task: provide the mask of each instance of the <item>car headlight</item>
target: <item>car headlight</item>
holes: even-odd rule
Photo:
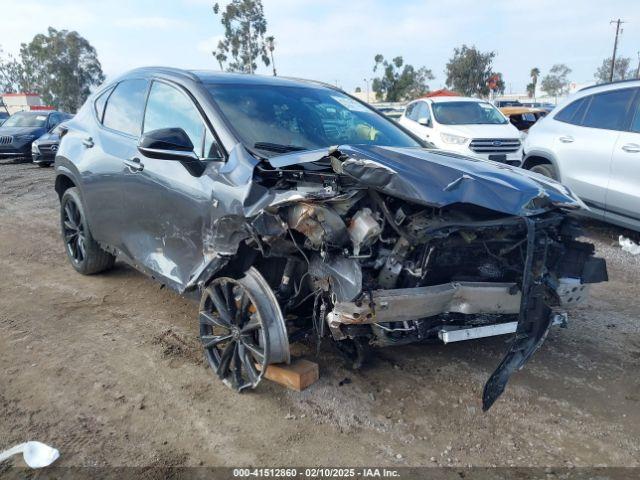
[[[31,149],[33,153],[39,153],[39,149],[37,144],[34,142],[33,144],[32,142],[32,147]]]
[[[468,138],[461,136],[452,134],[442,133],[440,135],[443,142],[445,143],[452,144],[461,145],[467,142]]]

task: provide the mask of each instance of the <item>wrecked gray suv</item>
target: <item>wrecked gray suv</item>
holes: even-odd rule
[[[504,389],[510,375],[524,364],[544,340],[552,323],[565,321],[564,308],[585,299],[588,284],[607,280],[605,261],[594,257],[593,245],[575,240],[581,231],[567,213],[584,207],[571,192],[558,183],[523,170],[434,150],[370,107],[332,87],[311,82],[267,77],[152,68],[135,70],[98,90],[66,126],[56,161],[56,188],[61,201],[61,228],[69,260],[78,272],[90,275],[110,268],[118,258],[182,293],[192,292],[200,296],[199,331],[207,361],[224,383],[239,391],[258,384],[268,364],[290,361],[289,343],[305,338],[319,342],[328,337],[358,366],[369,348],[432,341],[448,342],[510,333],[514,335],[505,356],[484,387],[483,407],[488,409]]]

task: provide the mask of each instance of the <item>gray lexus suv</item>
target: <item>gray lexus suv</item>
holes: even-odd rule
[[[576,240],[581,229],[568,214],[582,208],[582,203],[563,185],[523,170],[429,148],[397,123],[334,87],[310,81],[160,68],[137,69],[100,88],[65,126],[55,164],[62,236],[70,264],[82,275],[108,270],[118,258],[179,292],[199,297],[199,332],[205,356],[216,376],[237,392],[256,387],[270,364],[291,362],[290,343],[331,341],[358,368],[374,348],[425,342],[453,342],[495,335],[511,334],[507,351],[484,387],[483,406],[487,410],[503,392],[511,374],[521,368],[544,341],[551,325],[566,322],[565,310],[585,300],[590,284],[607,280],[606,262],[594,256],[594,245]]]

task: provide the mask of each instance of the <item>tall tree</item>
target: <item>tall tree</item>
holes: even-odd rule
[[[625,57],[617,57],[615,61],[613,80],[615,81],[622,80],[634,77],[634,71],[631,65],[631,58]],[[603,60],[602,64],[595,72],[594,77],[597,83],[605,83],[609,82],[611,70],[612,57],[610,57]]]
[[[423,95],[429,91],[429,86],[427,82],[435,78],[431,70],[423,67],[417,69],[413,66],[409,64],[404,64],[403,57],[399,56],[392,59],[390,62],[384,59],[383,55],[379,54],[374,57],[374,62],[373,72],[381,71],[381,76],[373,79],[372,85],[372,89],[375,93],[377,99],[392,102],[414,99]]]
[[[267,24],[261,0],[233,0],[222,10],[219,3],[215,3],[213,9],[215,15],[220,14],[222,24],[225,30],[224,39],[219,42],[217,48],[212,53],[223,70],[226,62],[230,62],[225,67],[229,71],[248,73],[254,73],[257,69],[256,61],[260,58],[266,67],[270,65],[269,52],[269,45],[273,45],[273,37],[269,37],[270,42],[265,38],[267,31]]]
[[[28,80],[25,75],[24,69],[21,62],[10,54],[6,55],[0,47],[0,92],[11,93],[28,90],[26,85]]]
[[[531,81],[527,86],[527,92],[529,97],[535,99],[536,90],[539,76],[540,75],[540,71],[538,67],[535,67],[531,69],[530,73]]]
[[[101,84],[105,78],[95,49],[89,42],[75,31],[59,30],[49,27],[47,34],[37,34],[30,43],[21,45],[20,52],[20,69],[22,78],[19,84],[19,88],[24,91],[35,92],[40,94],[44,102],[66,111],[75,112],[84,102],[89,95],[92,87]]]
[[[486,52],[481,52],[473,46],[469,47],[464,44],[459,48],[455,48],[453,55],[447,64],[445,72],[447,76],[446,81],[447,86],[465,95],[470,96],[476,95],[485,96],[489,96],[489,81],[497,73],[493,71],[492,62],[496,55],[494,51]],[[504,92],[504,83],[502,80],[497,86],[496,91],[500,92]]]
[[[551,96],[553,96],[557,99],[558,96],[566,92],[569,84],[568,75],[573,71],[564,64],[555,64],[550,70],[549,74],[542,79],[541,86],[542,90]]]

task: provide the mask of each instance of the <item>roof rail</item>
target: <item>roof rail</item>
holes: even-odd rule
[[[634,78],[632,79],[616,80],[616,81],[597,84],[581,88],[579,91],[583,91],[595,88],[604,86],[622,84],[632,82],[640,82],[640,78]]]
[[[334,85],[325,82],[314,80],[297,77],[283,76],[278,77],[281,78],[289,80],[297,81],[314,84],[322,86],[333,89],[334,90],[341,91],[343,90]]]
[[[140,67],[132,70],[129,72],[147,72],[162,73],[185,77],[197,82],[201,81],[199,77],[194,73],[190,71],[172,67],[156,66],[150,66],[146,67]]]

